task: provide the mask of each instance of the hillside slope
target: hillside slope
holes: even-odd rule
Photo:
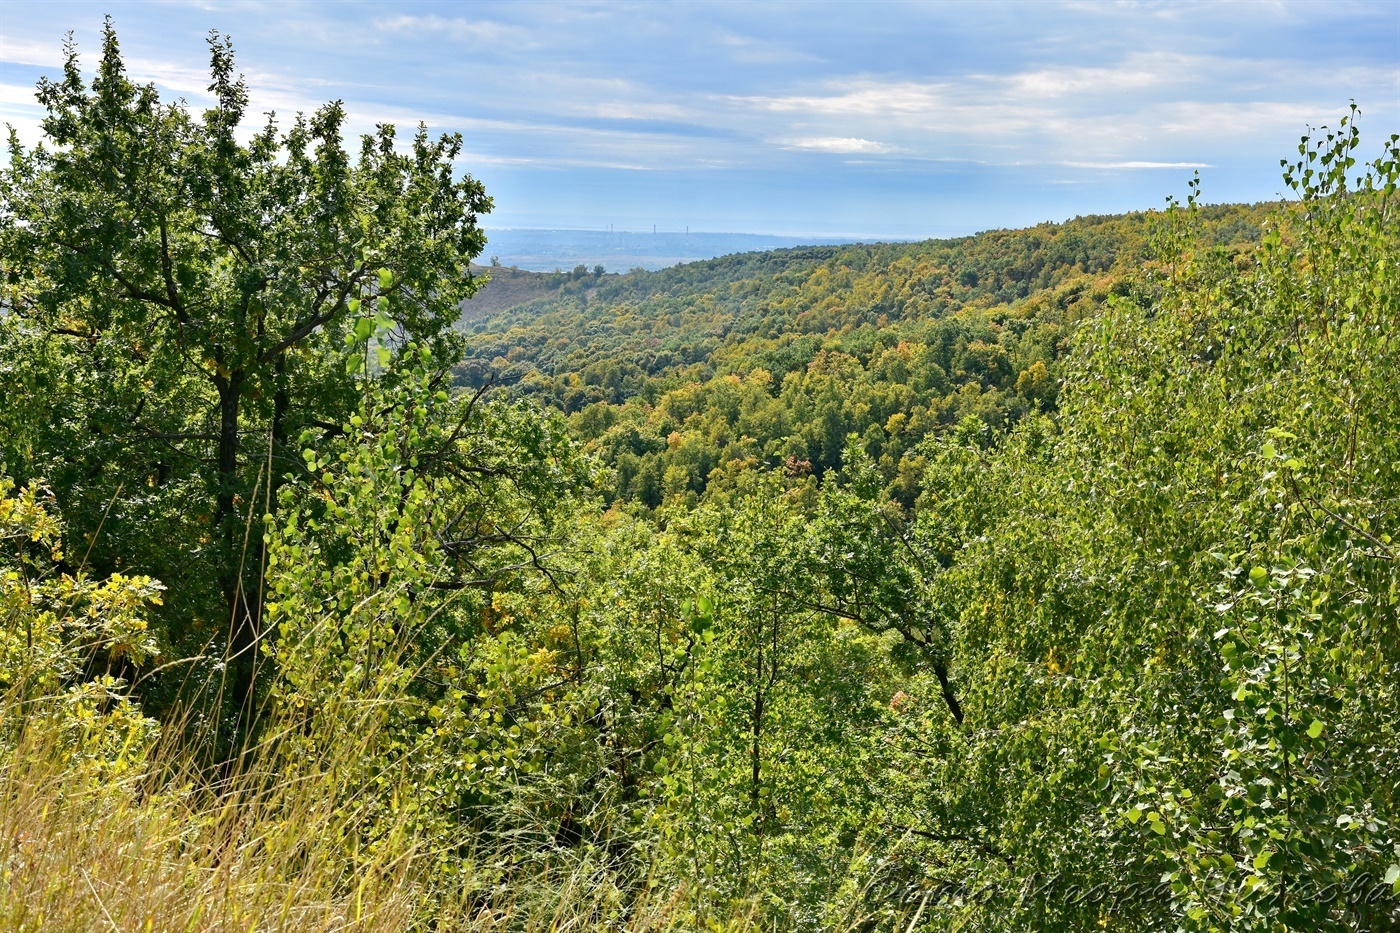
[[[995,429],[1055,404],[1057,367],[1069,328],[1127,287],[1128,275],[1149,259],[1154,231],[1152,213],[1077,218],[1071,222],[922,243],[815,247],[739,255],[626,277],[563,276],[552,293],[469,324],[470,350],[455,374],[460,385],[498,380],[570,414],[574,431],[616,470],[607,493],[654,507],[672,495],[695,499],[713,486],[725,487],[751,466],[786,464],[791,472],[818,475],[840,465],[848,435],[856,433],[879,466],[892,495],[909,505],[917,495],[921,462],[913,451],[924,436],[949,430],[970,416]],[[1273,205],[1203,207],[1199,215],[1206,241],[1237,254],[1251,249]]]

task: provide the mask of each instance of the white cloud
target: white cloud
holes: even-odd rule
[[[460,17],[450,19],[434,15],[419,16],[401,15],[381,20],[374,24],[376,28],[398,33],[406,33],[418,36],[443,36],[458,41],[480,42],[490,44],[509,42],[518,45],[529,39],[529,33],[520,28],[489,20],[470,20]]]
[[[1110,170],[1165,169],[1193,169],[1214,168],[1210,163],[1194,162],[1127,161],[1113,162],[1088,162],[1066,161],[1058,164],[1076,168]]]
[[[1139,91],[1192,81],[1201,71],[1201,62],[1174,55],[1134,55],[1117,67],[1058,67],[1015,73],[1005,76],[977,76],[995,86],[1000,85],[1003,93],[1041,98],[1056,98],[1068,95],[1119,94],[1125,91]]]
[[[36,98],[36,88],[31,85],[20,85],[5,83],[0,83],[0,105],[17,106],[27,106],[39,109],[39,105]]]
[[[1052,117],[1064,112],[1092,110],[1111,100],[1116,110],[1125,92],[1135,92],[1140,100],[1144,91],[1195,82],[1214,65],[1229,64],[1208,58],[1156,53],[1129,55],[1117,67],[1052,67],[1002,74],[974,73],[934,82],[904,80],[892,81],[866,76],[827,81],[828,93],[779,96],[736,96],[728,99],[753,108],[779,113],[792,112],[831,116],[930,117],[984,111],[1003,114],[1028,114],[1033,110]],[[1048,101],[1071,98],[1058,105]]]
[[[1400,87],[1394,68],[1351,67],[1344,73],[1318,65],[1168,52],[1132,52],[1105,66],[1044,66],[999,73],[972,73],[929,80],[890,79],[870,74],[831,79],[795,93],[714,97],[715,119],[733,124],[748,120],[761,137],[794,147],[857,154],[896,151],[912,159],[962,158],[997,164],[1053,164],[1110,170],[1188,169],[1214,167],[1224,150],[1262,140],[1279,140],[1309,124],[1335,120],[1359,89]],[[1383,121],[1395,108],[1374,108]],[[1220,99],[1227,87],[1232,99]]]
[[[776,41],[765,40],[743,35],[725,34],[719,40],[721,45],[728,49],[730,57],[735,61],[746,64],[788,64],[819,61],[817,57]]]
[[[894,147],[878,141],[855,137],[807,137],[775,140],[785,148],[806,150],[840,154],[881,154],[895,151]]]
[[[9,35],[2,35],[0,39],[0,60],[8,64],[19,64],[61,68],[64,60],[61,45],[57,42],[44,42],[22,39]]]
[[[940,109],[948,103],[948,85],[911,82],[886,83],[868,79],[862,79],[847,83],[848,90],[828,95],[800,95],[777,97],[753,96],[728,98],[735,102],[775,112],[804,112],[826,115],[918,114]]]
[[[643,172],[660,171],[670,166],[663,163],[650,164],[621,160],[611,160],[604,158],[579,158],[543,156],[517,157],[474,152],[461,154],[454,164],[466,171],[476,173],[482,166],[505,167],[576,168],[584,167],[588,168]]]
[[[1317,100],[1318,92],[1314,90],[1308,94],[1309,99],[1300,99],[1288,102],[1180,101],[1165,106],[1158,127],[1163,133],[1185,135],[1226,133],[1236,138],[1254,135],[1275,135],[1282,131],[1302,132],[1306,124],[1331,123],[1345,112],[1346,98],[1325,102]]]
[[[692,114],[685,108],[677,104],[616,101],[582,106],[579,111],[598,117],[609,119],[644,120],[679,120],[688,118]]]
[[[32,147],[41,141],[43,137],[41,122],[44,116],[44,111],[35,98],[34,86],[0,83],[0,145],[9,132],[4,127],[13,127],[22,145]]]

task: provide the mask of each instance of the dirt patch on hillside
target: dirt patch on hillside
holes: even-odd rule
[[[473,297],[462,304],[462,319],[467,320],[477,320],[487,316],[534,300],[556,291],[559,279],[547,273],[538,273],[504,267],[483,267],[472,265],[473,275],[489,275],[490,281],[485,283]]]

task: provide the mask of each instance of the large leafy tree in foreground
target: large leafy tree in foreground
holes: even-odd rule
[[[479,182],[453,174],[460,138],[430,139],[422,127],[407,147],[400,144],[391,125],[363,138],[358,159],[342,146],[343,108],[337,101],[281,130],[272,116],[251,136],[241,130],[249,98],[226,38],[210,36],[212,106],[198,114],[129,79],[109,20],[96,77],[85,83],[71,40],[61,79],[39,82],[45,143],[27,150],[11,135],[8,167],[0,172],[0,320],[7,403],[0,420],[4,459],[16,477],[46,477],[61,499],[72,537],[100,569],[130,568],[159,577],[173,589],[166,635],[181,647],[226,640],[235,658],[232,697],[239,703],[248,696],[260,610],[259,519],[280,478],[303,467],[289,440],[308,428],[337,434],[355,400],[339,347],[357,323],[360,300],[381,292],[394,292],[387,344],[416,340],[445,362],[456,355],[451,326],[475,285],[467,264],[485,245],[476,217],[491,206]]]

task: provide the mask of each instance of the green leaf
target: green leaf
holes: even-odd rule
[[[1131,824],[1137,824],[1141,819],[1143,811],[1137,807],[1133,807],[1126,812],[1125,816]]]
[[[1384,883],[1392,885],[1394,891],[1400,892],[1400,864],[1390,864],[1386,872],[1384,878]]]
[[[381,291],[387,290],[391,288],[393,284],[393,274],[391,270],[387,269],[380,269],[378,272],[378,279],[379,287]]]
[[[1266,442],[1263,447],[1263,456],[1267,459],[1272,459],[1276,457],[1277,453],[1277,449],[1272,442]]]
[[[1264,850],[1257,854],[1252,861],[1253,867],[1257,870],[1263,871],[1274,853],[1270,850]]]
[[[1321,721],[1313,720],[1307,731],[1308,737],[1316,739],[1321,735],[1324,729],[1324,725]]]

